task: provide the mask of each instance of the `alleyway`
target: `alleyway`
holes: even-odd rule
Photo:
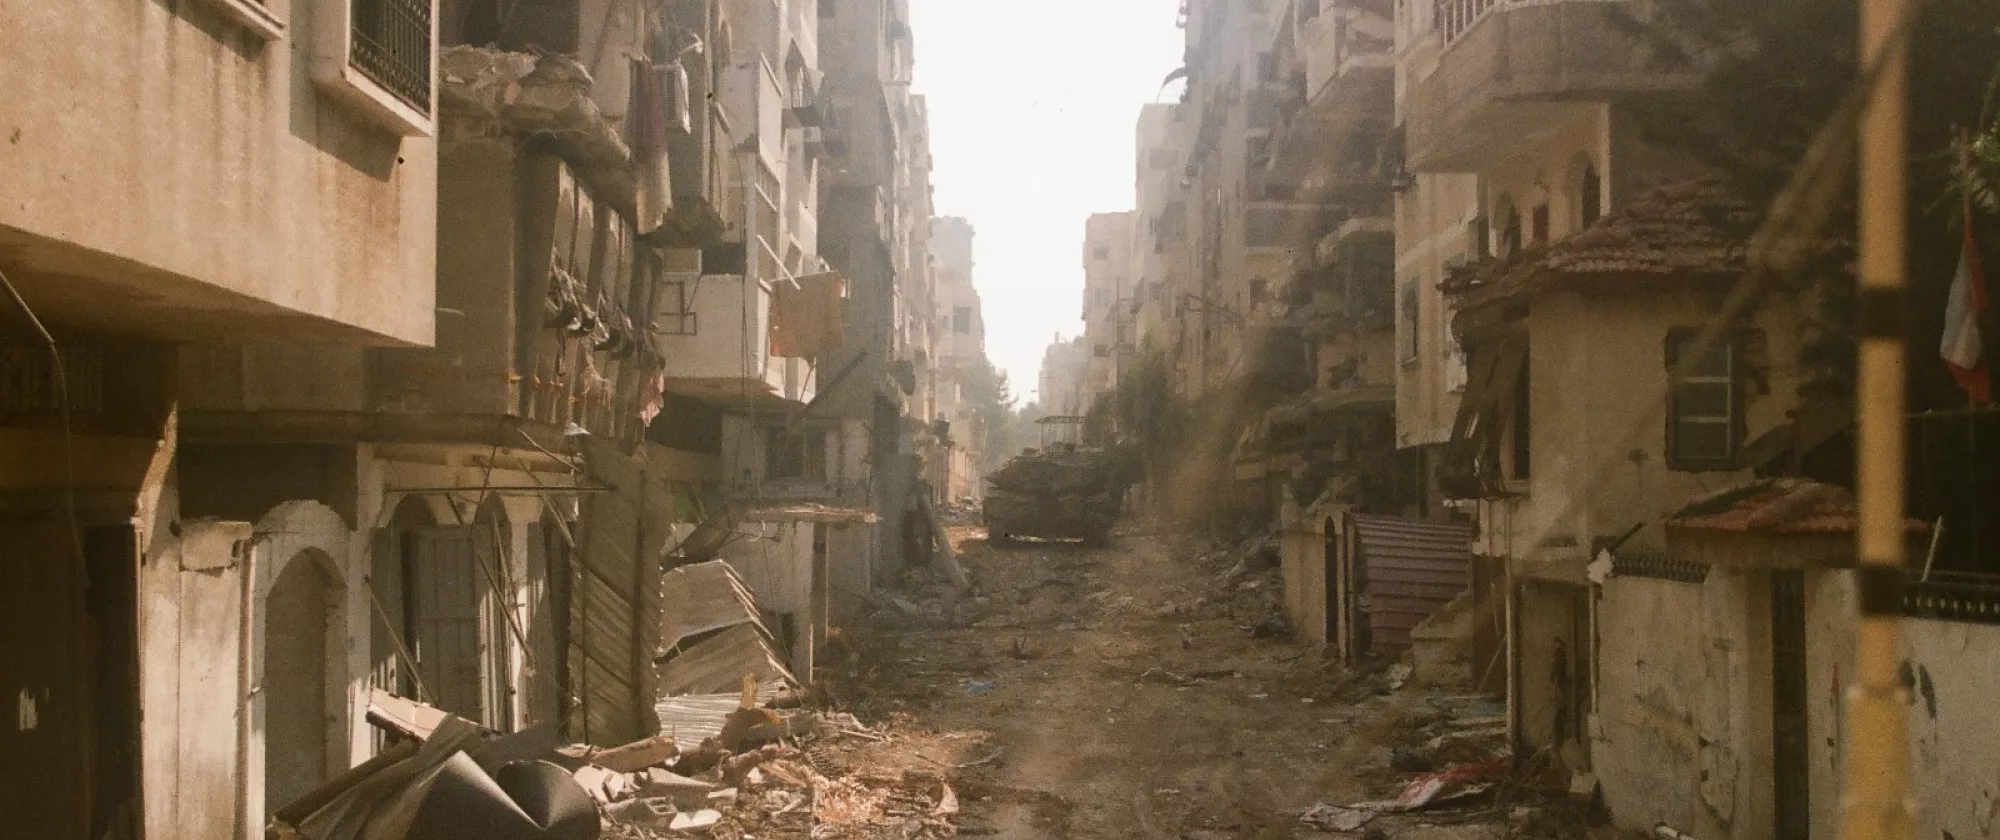
[[[1381,674],[1346,678],[1307,649],[1279,638],[1253,638],[1252,629],[1276,613],[1276,579],[1257,574],[1226,592],[1217,584],[1225,558],[1167,536],[1125,536],[1103,551],[1055,544],[989,548],[978,529],[956,529],[974,585],[971,596],[956,596],[940,585],[911,585],[864,626],[843,633],[845,675],[829,682],[834,701],[852,705],[862,718],[892,721],[895,738],[852,756],[857,761],[962,765],[960,834],[1009,838],[1197,838],[1327,836],[1299,824],[1299,815],[1317,802],[1343,803],[1395,797],[1411,774],[1392,771],[1393,746],[1416,737],[1420,727],[1442,718],[1449,690],[1388,692]],[[1396,819],[1376,821],[1395,837],[1507,837],[1481,820],[1525,817],[1509,808],[1473,808],[1450,817],[1453,828],[1399,832]]]

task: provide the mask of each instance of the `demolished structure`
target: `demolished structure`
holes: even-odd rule
[[[1131,266],[1092,269],[1130,292],[1085,291],[1093,376],[1110,375],[1109,398],[1158,400],[1140,373],[1168,370],[1172,404],[1203,423],[1176,432],[1172,472],[1147,476],[1161,514],[1199,515],[1233,536],[1279,533],[1290,626],[1357,665],[1414,652],[1420,666],[1446,662],[1507,703],[1514,760],[1600,800],[1618,827],[1747,840],[1834,835],[1842,718],[1855,634],[1853,455],[1851,248],[1842,231],[1792,230],[1813,213],[1772,198],[1771,172],[1717,172],[1712,151],[1662,124],[1705,124],[1746,95],[1710,78],[1717,62],[1750,62],[1758,51],[1690,50],[1660,3],[1325,0],[1261,5],[1195,0],[1180,12],[1187,39],[1181,100],[1141,112]],[[1907,615],[1904,676],[1921,712],[1910,732],[1913,785],[1947,802],[1985,801],[1959,781],[1985,772],[1943,727],[1966,728],[1993,638],[1993,468],[1979,457],[2000,423],[1932,359],[1911,363],[1910,555],[1924,562],[1870,608]],[[1938,275],[1912,345],[1937,344],[1951,260],[1915,255]],[[1954,804],[1919,809],[1916,833],[1980,833]],[[1991,207],[1968,209],[1961,277],[1976,276]],[[1096,249],[1112,216],[1092,216],[1085,237]],[[1140,441],[1159,429],[1119,429]],[[1746,139],[1763,156],[1774,140]],[[1199,511],[1168,509],[1193,496]]]
[[[220,0],[151,6],[111,23],[24,9],[14,54],[49,56],[22,66],[7,179],[20,201],[0,213],[10,370],[0,401],[7,542],[38,559],[10,567],[4,694],[24,736],[0,757],[10,776],[45,778],[57,795],[9,800],[13,818],[49,836],[207,838],[254,835],[276,808],[383,754],[366,721],[372,692],[411,698],[494,734],[551,729],[604,748],[654,736],[680,704],[734,690],[745,669],[769,688],[810,679],[828,621],[900,563],[903,520],[927,473],[909,445],[937,416],[915,365],[934,358],[948,313],[930,292],[928,169],[921,100],[897,90],[898,136],[867,139],[880,98],[828,94],[821,66],[868,66],[893,51],[907,80],[910,37],[901,4],[880,5],[873,48],[842,34],[866,4],[716,0],[415,0],[281,4]],[[727,562],[762,605],[710,639],[686,631],[671,569]],[[833,230],[821,246],[822,207],[869,197],[863,218],[908,220],[866,242]],[[851,153],[881,161],[884,192],[836,189],[833,161]],[[132,71],[114,78],[79,70],[81,55],[122,55]],[[127,103],[78,131],[74,99]],[[894,251],[894,271],[865,269],[846,255]]]

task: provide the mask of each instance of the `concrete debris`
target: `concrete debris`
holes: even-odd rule
[[[673,802],[663,797],[654,797],[621,801],[607,806],[606,813],[611,820],[625,824],[663,829],[671,825],[678,812]]]
[[[1351,832],[1360,830],[1380,815],[1381,811],[1362,807],[1341,806],[1319,803],[1300,816],[1300,823],[1323,831],[1336,832]]]
[[[445,48],[438,54],[439,105],[449,130],[480,136],[507,136],[548,141],[595,189],[600,199],[628,209],[637,201],[637,179],[631,167],[632,153],[618,128],[605,118],[590,96],[592,77],[575,58],[559,53],[533,55],[464,45]]]
[[[593,752],[584,757],[592,763],[607,770],[622,773],[631,773],[671,759],[679,753],[674,739],[666,736],[654,736],[619,747]]]
[[[668,827],[669,831],[688,834],[705,833],[719,823],[724,816],[717,810],[704,809],[692,812],[677,814]]]

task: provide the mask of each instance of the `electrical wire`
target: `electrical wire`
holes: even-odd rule
[[[53,369],[53,377],[63,437],[64,485],[64,501],[67,526],[75,557],[80,569],[85,563],[85,552],[77,505],[72,412],[66,370],[58,343],[4,272],[0,272],[0,284],[42,340],[51,358]]]

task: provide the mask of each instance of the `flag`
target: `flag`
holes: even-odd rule
[[[1986,287],[1968,198],[1965,213],[1965,230],[1961,260],[1950,290],[1939,352],[1947,366],[1975,404],[1983,406],[1992,402],[1990,373],[1984,355],[1980,324],[1987,310]]]

